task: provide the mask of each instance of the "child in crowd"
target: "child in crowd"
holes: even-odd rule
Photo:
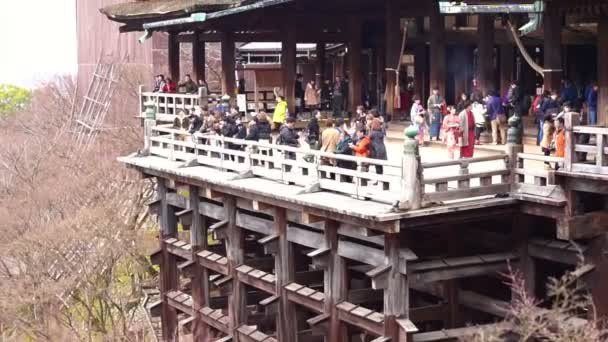
[[[565,122],[564,117],[559,117],[556,121],[555,133],[554,134],[553,143],[555,147],[555,157],[565,157]],[[556,162],[556,170],[560,167]]]

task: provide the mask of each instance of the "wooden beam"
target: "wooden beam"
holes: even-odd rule
[[[361,51],[362,49],[362,26],[363,24],[360,17],[356,16],[351,16],[349,19],[349,35],[348,44],[349,48],[348,52],[349,64],[349,96],[348,103],[349,105],[347,109],[352,114],[356,113],[356,106],[363,104],[361,99],[362,81]]]
[[[608,16],[602,14],[598,19],[597,49],[598,53],[597,57],[598,77],[598,88],[597,106],[598,124],[603,125],[608,124],[608,66],[606,62],[608,59]]]
[[[177,38],[177,33],[169,33],[168,38],[168,58],[169,74],[173,81],[176,83],[180,81],[180,44]]]
[[[233,35],[230,33],[222,33],[221,46],[221,53],[222,75],[222,93],[225,94],[230,95],[234,104],[235,98],[236,83],[235,68],[235,44]]]
[[[194,32],[194,38],[192,42],[193,73],[194,82],[198,82],[199,80],[206,81],[206,45],[204,40],[202,40],[200,36],[202,34],[199,32]]]
[[[506,94],[514,77],[514,46],[511,44],[504,44],[499,47],[500,53],[500,94]]]
[[[392,266],[388,272],[388,276],[387,287],[384,292],[384,336],[391,337],[394,341],[407,340],[407,331],[404,336],[403,326],[397,320],[409,319],[409,289],[408,278],[399,272],[400,264],[405,262],[402,261],[399,254],[400,248],[399,234],[385,234],[385,254],[388,264]]]
[[[439,93],[445,97],[446,70],[445,66],[446,62],[445,25],[445,17],[440,14],[437,3],[433,1],[433,9],[430,14],[430,26],[432,29],[430,32],[430,75],[429,94],[431,94],[432,88],[437,87],[439,88]]]
[[[283,75],[283,94],[286,99],[290,113],[295,113],[295,92],[296,70],[296,53],[297,55],[296,46],[296,26],[294,25],[287,24],[284,29],[282,43],[282,60],[281,58]]]
[[[170,292],[178,289],[178,278],[177,261],[175,256],[169,253],[166,246],[165,239],[175,238],[177,234],[177,221],[174,207],[167,202],[168,191],[164,178],[157,179],[158,193],[160,200],[160,224],[161,228],[160,245],[162,253],[160,268],[160,293],[163,304],[161,313],[163,340],[178,342],[178,332],[177,327],[178,323],[176,310],[169,305],[167,295]]]
[[[608,231],[608,212],[604,211],[596,211],[572,217],[563,217],[557,221],[557,238],[563,240],[574,240],[592,238],[600,235]]]
[[[399,7],[397,1],[393,0],[385,0],[385,64],[384,62],[386,82],[385,88],[386,112],[389,116],[394,114],[395,88],[396,82],[398,82],[394,68],[398,65],[400,65],[400,54],[402,35],[400,24],[400,18],[396,9]]]
[[[244,263],[245,259],[244,254],[244,236],[242,230],[236,226],[236,198],[232,196],[226,196],[224,199],[224,205],[225,215],[227,222],[227,239],[225,240],[228,263],[228,267],[233,283],[233,287],[232,292],[229,297],[228,308],[228,315],[230,322],[230,328],[234,329],[247,322],[246,304],[246,290],[245,285],[239,282],[237,276],[236,268]]]
[[[319,89],[322,87],[325,79],[325,65],[326,61],[325,56],[325,42],[316,42],[316,53],[317,57],[315,62],[316,84]]]
[[[285,286],[294,281],[295,275],[294,253],[293,247],[287,238],[287,213],[285,208],[275,207],[274,222],[275,234],[279,236],[279,250],[275,257],[276,287],[276,294],[280,295],[279,310],[277,317],[277,337],[279,341],[296,341],[297,327],[296,314],[295,305],[288,300]]]
[[[489,90],[498,91],[494,82],[494,72],[495,68],[493,63],[494,59],[494,27],[494,15],[479,15],[478,18],[478,64],[477,77],[481,89],[485,96]]]
[[[561,39],[562,21],[561,16],[555,9],[548,6],[545,11],[543,21],[544,31],[544,68],[551,71],[545,71],[544,80],[544,89],[559,92],[561,87],[562,73],[562,52]]]
[[[192,332],[194,341],[203,341],[209,338],[210,333],[207,325],[203,323],[202,319],[198,310],[209,305],[209,274],[207,269],[198,265],[198,263],[194,263],[192,269],[193,274],[192,281],[192,295],[194,314],[194,320],[192,326]],[[197,260],[197,253],[208,248],[206,218],[196,210],[191,216],[192,225],[190,232],[191,235],[190,240],[193,261]],[[200,208],[200,199],[199,188],[195,186],[190,186],[189,191],[190,198],[189,199],[190,208]]]
[[[533,239],[528,242],[528,252],[529,256],[534,258],[551,261],[568,265],[575,266],[579,263],[579,254],[583,253],[586,249],[585,245],[575,246],[569,242],[563,241],[551,240]]]
[[[324,234],[325,248],[329,249],[328,266],[324,271],[324,291],[325,297],[324,310],[326,314],[330,315],[329,324],[328,340],[334,342],[346,342],[349,340],[348,331],[346,325],[339,320],[336,305],[347,298],[348,288],[348,277],[346,265],[346,261],[338,254],[338,233],[339,223],[331,220],[326,222]]]

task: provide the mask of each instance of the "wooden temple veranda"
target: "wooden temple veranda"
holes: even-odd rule
[[[504,153],[457,161],[421,162],[416,140],[406,137],[400,158],[383,161],[343,156],[276,145],[211,136],[189,135],[166,124],[176,112],[167,110],[155,120],[145,119],[144,149],[119,160],[157,183],[157,198],[149,207],[160,219],[159,249],[150,257],[160,268],[160,301],[149,306],[152,313],[162,318],[162,340],[171,342],[191,334],[193,341],[329,341],[333,342],[446,341],[469,337],[479,327],[508,330],[508,326],[495,323],[507,315],[512,295],[501,274],[512,268],[523,273],[529,292],[543,299],[546,279],[575,268],[582,253],[590,265],[582,280],[592,295],[599,315],[608,315],[608,264],[606,258],[608,219],[608,127],[581,125],[577,112],[566,115],[566,158],[547,157],[524,153],[517,127],[511,127]],[[401,18],[412,18],[420,30],[407,40],[407,49],[416,55],[418,93],[427,93],[431,84],[446,88],[447,81],[464,90],[467,74],[449,76],[446,66],[453,58],[465,60],[473,44],[481,56],[474,72],[484,87],[501,86],[521,71],[515,62],[517,51],[492,15],[466,15],[466,20],[440,15],[435,1],[318,1],[314,0],[220,1],[164,1],[156,0],[117,5],[102,11],[112,19],[124,23],[122,31],[139,31],[152,22],[152,30],[169,32],[169,71],[179,80],[179,45],[216,41],[222,42],[223,86],[226,93],[235,88],[234,42],[283,41],[283,81],[288,99],[293,99],[295,42],[346,43],[351,53],[347,55],[348,70],[360,70],[360,49],[371,48],[376,59],[372,76],[391,87],[395,80],[393,66],[399,58]],[[539,39],[545,50],[545,85],[555,89],[568,68],[586,58],[596,62],[581,66],[600,83],[600,121],[607,122],[608,74],[600,61],[608,54],[608,24],[605,1],[547,1]],[[595,22],[582,44],[565,26],[577,22]],[[197,95],[162,94],[167,104],[195,106]],[[569,44],[595,45],[594,56],[562,53]],[[324,157],[356,162],[356,171],[335,167],[321,162]],[[363,75],[350,72],[350,94],[355,105]],[[480,28],[479,32],[441,24],[456,20]],[[485,56],[507,55],[497,72]],[[204,75],[204,60],[195,52],[195,75]],[[559,171],[542,169],[544,161],[563,165]],[[192,21],[191,12],[208,12],[204,21]],[[381,164],[385,170],[383,175],[365,171]],[[580,325],[585,315],[567,322]],[[142,102],[153,96],[142,91]],[[568,55],[573,59],[566,63],[559,58]],[[320,76],[326,63],[318,62]],[[591,137],[583,144],[580,135]]]

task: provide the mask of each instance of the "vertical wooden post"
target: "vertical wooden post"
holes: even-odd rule
[[[561,37],[562,23],[560,14],[549,5],[546,9],[543,22],[544,28],[544,69],[546,69],[544,77],[544,86],[545,90],[559,91],[561,87],[562,71],[562,58]]]
[[[378,106],[381,110],[383,107],[383,103],[386,99],[383,92],[382,93],[382,88],[386,86],[386,42],[382,41],[379,46],[376,50],[376,68],[377,82],[375,85],[375,89],[377,98]]]
[[[600,15],[598,21],[598,40],[597,44],[598,56],[597,55],[598,61],[597,65],[598,67],[598,107],[597,105],[598,124],[603,125],[608,124],[608,63],[605,62],[608,60],[608,16]]]
[[[394,115],[394,109],[395,93],[394,95],[395,86],[398,82],[394,69],[400,61],[401,36],[400,21],[398,14],[397,5],[395,0],[386,0],[385,13],[385,48],[386,52],[385,59],[385,64],[386,84],[385,91],[386,109],[385,111],[387,115]]]
[[[362,79],[361,53],[362,47],[362,22],[360,17],[356,16],[351,16],[349,19],[349,55],[348,53],[349,61],[349,97],[348,102],[349,106],[347,109],[353,116],[356,112],[356,107],[363,104],[361,99]]]
[[[246,309],[246,287],[238,281],[236,267],[244,263],[244,251],[245,247],[242,229],[236,225],[236,212],[237,210],[235,197],[226,195],[224,199],[224,208],[226,215],[226,220],[228,221],[227,230],[226,248],[229,270],[232,277],[232,291],[229,297],[228,306],[228,314],[230,321],[230,327],[232,330],[236,329],[241,325],[247,322]],[[237,342],[239,342],[236,333],[233,338]]]
[[[399,272],[405,267],[399,257],[399,251],[400,247],[399,234],[385,234],[384,241],[385,254],[388,264],[392,266],[388,276],[388,285],[384,292],[384,300],[385,330],[384,335],[391,338],[392,341],[401,341],[400,336],[402,333],[397,323],[397,319],[404,318],[409,318],[409,287],[407,278]]]
[[[428,96],[427,91],[430,88],[428,84],[426,84],[426,77],[428,66],[428,57],[427,48],[426,44],[421,43],[414,46],[414,61],[415,65],[414,67],[415,89],[415,94],[421,97],[421,103],[425,103]]]
[[[295,97],[296,65],[296,25],[289,24],[284,27],[284,35],[282,43],[282,56],[283,86],[284,95],[288,104],[289,112],[293,114],[295,111]]]
[[[525,290],[528,295],[535,296],[536,285],[535,280],[536,277],[535,272],[535,260],[529,255],[528,248],[529,237],[530,233],[529,228],[531,227],[530,222],[530,217],[525,214],[518,213],[513,217],[512,230],[512,235],[515,249],[519,250],[519,262],[515,266],[522,274],[525,285]],[[512,300],[518,299],[513,295],[512,295]]]
[[[221,53],[222,75],[222,92],[231,96],[231,101],[237,101],[234,99],[235,95],[236,84],[235,67],[235,44],[233,34],[230,32],[224,32],[221,37]]]
[[[193,67],[193,71],[194,81],[197,82],[200,80],[205,81],[206,79],[206,68],[205,64],[206,62],[205,57],[206,49],[205,42],[201,40],[202,38],[200,32],[196,31],[193,36],[192,49]]]
[[[204,307],[209,305],[209,287],[208,278],[209,280],[208,270],[197,263],[194,264],[194,275],[192,279],[192,296],[194,313],[193,330],[193,341],[198,342],[205,342],[209,337],[209,333],[208,326],[201,320],[199,310]],[[200,214],[199,209],[200,199],[199,188],[195,186],[189,186],[189,206],[192,211],[192,224],[190,230],[191,235],[190,242],[192,249],[192,260],[197,261],[197,253],[208,248],[206,220],[204,216]]]
[[[514,65],[514,49],[513,45],[508,44],[500,45],[500,95],[506,94],[510,86],[511,81],[515,78],[513,77]]]
[[[402,167],[403,169],[401,194],[399,202],[399,208],[406,210],[415,210],[420,208],[422,204],[423,190],[422,180],[423,176],[419,150],[418,140],[416,139],[417,131],[414,129],[409,128],[405,130],[405,137],[403,150]]]
[[[427,89],[430,88],[426,81],[428,73],[428,55],[426,43],[419,43],[414,46],[414,65],[415,93],[421,98],[421,102],[425,104],[427,97]],[[421,37],[424,33],[424,17],[416,17],[416,35]]]
[[[479,15],[478,22],[478,37],[479,41],[478,48],[478,64],[477,77],[481,89],[484,95],[489,91],[498,90],[494,82],[494,15]]]
[[[430,75],[429,94],[431,94],[431,88],[438,87],[441,96],[445,96],[446,86],[446,60],[445,31],[445,19],[439,12],[437,3],[433,3],[433,8],[430,15],[430,35]]]
[[[466,46],[454,46],[454,63],[455,61],[454,76],[455,102],[460,101],[460,97],[462,93],[466,93],[467,74],[470,64],[467,57],[468,57],[467,53],[468,49]]]
[[[316,55],[317,57],[315,67],[316,79],[317,87],[321,88],[325,79],[325,65],[326,61],[325,56],[325,42],[316,42]]]
[[[325,296],[324,309],[325,313],[330,315],[329,329],[326,337],[326,341],[331,342],[344,342],[348,341],[347,326],[339,320],[336,305],[342,301],[347,299],[348,287],[348,282],[346,262],[338,253],[338,233],[339,223],[335,221],[329,220],[325,224],[325,228],[324,235],[326,247],[330,250],[329,254],[327,267],[324,271],[324,292]]]
[[[293,247],[287,239],[287,214],[285,208],[275,207],[274,224],[275,232],[279,237],[279,249],[278,253],[275,257],[276,291],[280,298],[279,310],[277,316],[277,333],[278,341],[296,341],[297,333],[297,326],[295,305],[288,300],[286,291],[284,287],[294,280],[295,274],[294,254]]]
[[[177,39],[177,33],[170,32],[168,36],[168,60],[169,72],[170,76],[175,83],[179,82],[180,78],[180,43]]]
[[[576,139],[575,133],[573,131],[573,127],[580,125],[580,119],[579,114],[575,113],[566,113],[564,122],[565,124],[565,145],[564,168],[565,171],[572,171],[572,164],[578,162],[577,156],[577,152],[575,151]]]
[[[167,202],[168,190],[164,178],[157,178],[158,194],[161,200],[161,204],[160,226],[161,230],[160,235],[160,243],[162,256],[160,268],[160,292],[162,303],[162,311],[161,313],[163,341],[178,342],[177,317],[177,311],[169,305],[166,297],[167,293],[178,288],[178,275],[176,257],[168,252],[164,240],[169,238],[173,238],[177,236],[177,220],[174,208]]]

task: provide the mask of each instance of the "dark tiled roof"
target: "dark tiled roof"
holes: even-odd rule
[[[217,11],[239,6],[239,5],[252,2],[244,0],[140,0],[122,3],[105,7],[99,10],[109,18],[116,21],[126,21],[136,19],[153,19],[161,17],[165,18],[176,16],[182,16],[194,12],[210,12]]]

